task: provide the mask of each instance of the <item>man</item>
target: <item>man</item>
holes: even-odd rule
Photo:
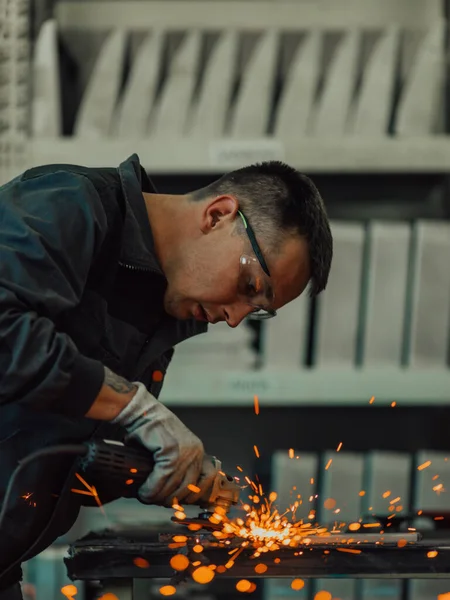
[[[175,497],[181,503],[194,503],[199,496],[187,488],[192,483],[204,490],[216,473],[205,459],[202,442],[157,400],[175,344],[207,330],[207,324],[225,321],[234,328],[246,317],[267,318],[304,291],[308,284],[314,296],[326,287],[332,256],[332,238],[322,199],[311,181],[280,161],[254,165],[226,174],[208,187],[182,196],[158,195],[135,154],[116,169],[53,165],[30,169],[0,189],[0,503],[19,460],[38,449],[66,443],[78,443],[94,437],[136,440],[154,454],[155,468],[139,492],[142,502],[170,506]],[[0,527],[0,589],[7,598],[19,597],[20,563],[43,550],[73,525],[83,497],[70,492],[74,479],[74,456],[52,455],[29,463],[18,476],[7,506],[3,506]],[[98,490],[103,503],[115,498]]]

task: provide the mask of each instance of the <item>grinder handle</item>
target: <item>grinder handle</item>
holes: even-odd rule
[[[81,459],[79,467],[86,475],[87,482],[99,489],[111,490],[118,497],[137,498],[139,489],[153,470],[154,462],[152,454],[141,445],[128,445],[112,440],[96,440],[87,442],[88,450],[86,456]]]

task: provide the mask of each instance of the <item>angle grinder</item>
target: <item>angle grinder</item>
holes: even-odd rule
[[[86,452],[79,460],[79,472],[86,480],[88,484],[97,488],[112,489],[118,496],[128,498],[137,498],[139,489],[151,472],[154,466],[154,460],[150,453],[143,446],[129,445],[113,440],[96,440],[86,442]],[[234,478],[224,473],[221,469],[221,463],[216,457],[206,456],[214,464],[217,474],[211,485],[203,493],[201,497],[197,500],[196,505],[205,510],[198,519],[206,520],[219,506],[226,515],[230,508],[238,503],[241,489]]]

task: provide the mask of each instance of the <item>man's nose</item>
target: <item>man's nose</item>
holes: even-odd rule
[[[228,325],[233,328],[237,327],[247,315],[251,313],[252,309],[249,305],[240,303],[239,304],[235,304],[224,307],[224,313],[225,319]]]

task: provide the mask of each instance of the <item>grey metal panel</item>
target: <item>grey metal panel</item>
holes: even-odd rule
[[[442,133],[442,116],[445,81],[447,21],[443,18],[432,25],[419,48],[418,52],[415,56],[411,71],[403,88],[399,102],[395,129],[397,134],[404,136],[409,135],[429,135],[437,132]]]
[[[324,138],[343,135],[347,129],[347,125],[351,112],[351,102],[354,88],[356,83],[358,70],[358,60],[361,50],[362,35],[360,30],[350,29],[344,35],[330,58],[331,63],[327,70],[322,92],[312,112],[308,132]]]
[[[439,600],[439,595],[443,594],[447,595],[450,591],[450,579],[438,579],[436,580],[411,580],[407,583],[408,595],[408,600]]]
[[[336,521],[351,522],[360,519],[362,506],[360,493],[363,489],[364,457],[363,453],[354,453],[342,452],[328,452],[324,454],[322,466],[324,470],[321,475],[322,479],[318,505],[317,519],[320,524],[332,523]],[[335,508],[330,510],[325,508],[324,503],[327,499],[335,499]]]
[[[258,139],[267,133],[274,86],[274,78],[276,70],[278,35],[276,30],[268,29],[259,39],[242,74],[242,79],[230,122],[230,135],[234,138],[243,138]]]
[[[147,133],[152,136],[157,135],[165,136],[170,139],[181,137],[185,131],[189,108],[192,101],[196,83],[196,76],[200,58],[202,35],[198,29],[185,31],[179,48],[175,50],[171,59],[166,80],[160,95],[154,105],[151,114]]]
[[[365,275],[367,283],[367,288],[364,293],[365,299],[364,313],[362,359],[363,366],[400,366],[403,346],[404,320],[409,262],[409,251],[411,232],[409,224],[378,222],[372,222],[369,227],[369,249]]]
[[[112,130],[114,113],[123,74],[122,70],[124,61],[127,36],[123,29],[116,29],[108,35],[102,46],[81,102],[74,128],[75,135],[89,140],[108,137]]]
[[[360,301],[361,276],[364,240],[365,234],[363,225],[357,223],[333,222],[332,227],[334,242],[334,256],[327,289],[318,299],[318,304],[315,364],[321,367],[352,367],[355,363]]]
[[[218,38],[210,53],[203,72],[203,77],[198,96],[193,103],[187,121],[187,135],[193,135],[209,139],[220,138],[224,133],[229,102],[235,74],[235,65],[238,49],[239,34],[234,30],[225,30],[218,34]]]
[[[363,498],[363,514],[389,515],[393,512],[389,510],[390,506],[401,506],[407,511],[410,504],[410,491],[412,458],[412,454],[377,451],[372,451],[365,455],[364,482],[366,494]],[[390,505],[390,501],[398,497],[402,499],[394,505]],[[389,491],[390,493],[385,499],[383,495]]]
[[[53,18],[45,22],[40,30],[34,48],[34,55],[32,59],[32,71],[33,93],[31,100],[31,132],[33,136],[50,137],[59,137],[62,133],[62,108],[60,94],[58,40],[57,24]]]
[[[332,594],[333,599],[340,600],[357,600],[357,584],[356,580],[348,579],[316,579],[314,583],[314,588],[315,594],[321,591],[326,591]]]
[[[310,497],[317,493],[317,479],[319,460],[317,454],[298,452],[294,452],[294,458],[289,458],[288,450],[276,451],[272,456],[271,467],[271,491],[275,491],[278,495],[275,504],[280,512],[283,512],[297,500],[298,493],[302,495],[302,503],[296,511],[296,515],[300,518],[307,519],[310,509],[315,507],[315,503],[310,501]]]
[[[448,495],[446,491],[450,489],[450,453],[435,452],[424,450],[415,455],[415,467],[423,465],[428,461],[431,461],[431,465],[420,470],[415,469],[414,500],[414,510],[438,510],[448,511],[449,506]],[[444,492],[440,491],[437,487],[442,483]],[[439,474],[437,479],[432,478]]]
[[[373,51],[363,71],[362,76],[361,90],[348,129],[354,134],[360,135],[383,136],[387,134],[393,102],[398,48],[400,40],[400,28],[396,25],[390,25],[379,38]]]
[[[307,580],[304,580],[305,586],[300,590],[293,590],[291,586],[291,581],[277,578],[278,579],[264,579],[263,595],[262,596],[263,600],[308,600],[311,587],[311,581]]]
[[[415,246],[414,250],[413,287],[411,291],[411,318],[409,334],[410,344],[407,350],[408,362],[411,366],[424,367],[441,367],[447,365],[447,359],[450,323],[450,270],[449,266],[450,252],[450,224],[443,222],[422,221],[416,224],[414,239]]]
[[[291,135],[294,130],[299,136],[306,133],[313,105],[320,72],[320,58],[323,39],[323,33],[317,29],[313,29],[300,44],[287,73],[277,108],[274,134],[281,139]]]
[[[388,579],[383,580],[365,580],[361,581],[360,596],[361,600],[402,600],[402,583],[400,580]]]
[[[276,318],[263,323],[262,334],[262,349],[264,366],[270,368],[299,370],[304,364],[306,357],[310,299],[305,291],[301,296],[280,309]]]
[[[165,37],[163,30],[155,30],[146,35],[137,51],[125,89],[116,111],[114,132],[118,138],[129,138],[133,139],[145,137],[151,110],[156,93]]]

